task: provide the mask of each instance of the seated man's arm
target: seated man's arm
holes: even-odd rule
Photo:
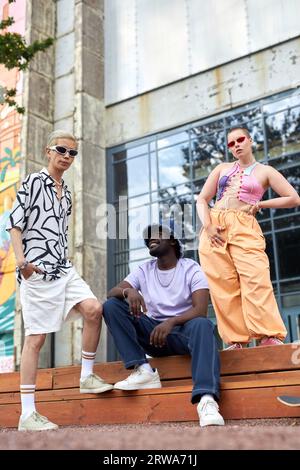
[[[209,290],[205,288],[196,290],[192,294],[192,307],[184,313],[180,315],[169,318],[154,328],[150,336],[150,344],[156,347],[163,347],[166,342],[166,338],[173,328],[178,325],[182,325],[188,321],[193,319],[197,317],[207,317],[207,312],[209,296]]]
[[[114,297],[124,300],[124,293],[126,296],[127,290],[127,289],[131,289],[133,287],[128,282],[123,280],[109,291],[107,295],[107,298]],[[125,291],[123,290],[126,289]]]
[[[146,305],[145,304],[144,299],[137,289],[133,288],[131,284],[124,280],[116,286],[109,291],[107,296],[108,298],[115,297],[123,300],[127,299],[128,301],[129,307],[131,314],[136,317],[140,317],[141,315],[147,311]]]

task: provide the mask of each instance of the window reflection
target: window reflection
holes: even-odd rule
[[[295,166],[288,168],[277,168],[280,172],[296,190],[299,195],[300,193],[300,164],[299,166]],[[279,216],[285,214],[291,214],[298,213],[300,212],[300,208],[298,205],[298,207],[287,209],[289,208],[279,209],[274,209],[273,211],[273,215],[275,216]],[[276,197],[277,195],[272,191],[271,197]]]
[[[244,126],[248,128],[249,121],[252,120],[256,119],[261,118],[261,110],[260,106],[254,106],[254,108],[252,104],[252,107],[247,108],[240,112],[233,113],[230,115],[226,117],[226,121],[227,133],[229,129],[230,128],[240,126]]]
[[[145,144],[137,147],[129,148],[127,151],[127,158],[129,158],[137,156],[144,154],[146,154],[148,151],[148,144]]]
[[[292,95],[285,97],[282,99],[279,98],[272,101],[263,105],[263,109],[264,113],[270,114],[276,112],[278,112],[287,108],[293,107],[299,105],[300,103],[300,95],[298,92],[297,94],[293,93]]]
[[[164,136],[163,138],[159,138],[157,141],[157,148],[160,149],[164,147],[171,146],[179,143],[188,140],[188,130],[185,131],[180,133],[178,133]]]
[[[298,214],[294,215],[284,215],[284,217],[275,218],[274,225],[275,223],[275,229],[287,228],[291,228],[300,227],[300,211],[299,209]],[[300,265],[299,267],[299,275],[300,273]]]
[[[247,127],[253,140],[253,144],[252,148],[256,159],[258,160],[262,160],[265,158],[264,143],[265,138],[264,140],[263,124],[261,119],[253,121],[249,122],[248,121]]]
[[[225,135],[224,131],[220,132],[217,132],[205,135],[201,135],[196,139],[191,139],[191,153],[193,169],[193,178],[199,178],[208,176],[215,167],[220,163],[224,162],[226,153],[225,148]],[[194,128],[192,131],[196,130]]]
[[[223,130],[224,125],[224,121],[222,120],[217,120],[209,123],[197,125],[193,126],[190,131],[191,133],[191,138],[197,137],[201,138],[205,136],[210,133],[214,133]]]
[[[132,197],[141,194],[149,192],[149,176],[148,155],[146,155],[141,157],[121,162],[115,165],[114,169],[115,175],[115,184],[117,196],[125,196]]]
[[[150,196],[149,193],[144,195],[128,199],[128,205],[129,209],[136,207],[138,207],[144,205],[149,204],[150,200]]]
[[[151,174],[151,182],[150,180],[151,187],[151,191],[156,191],[158,186],[157,169],[157,164],[156,153],[152,152],[151,154],[150,152],[150,156]]]
[[[190,176],[189,153],[188,144],[181,144],[171,147],[169,147],[163,150],[158,151],[159,177],[159,184],[160,188],[164,187],[175,186],[181,183],[190,181]]]
[[[269,157],[272,158],[283,153],[286,154],[300,151],[300,106],[295,108],[289,109],[272,115],[266,118],[265,123]]]
[[[181,241],[194,239],[195,233],[193,223],[193,200],[191,193],[186,194],[182,194],[167,200],[164,200],[159,203],[159,220],[165,224],[173,227],[178,235],[182,240]]]
[[[285,278],[289,278],[299,276],[300,245],[299,243],[300,237],[300,228],[296,229],[281,232],[277,232],[276,235],[278,253],[280,254],[279,259],[280,273],[280,277]]]
[[[148,258],[149,258],[149,251],[147,247],[144,247],[144,248],[133,250],[130,253],[130,261],[141,260]]]
[[[150,206],[143,206],[138,208],[132,209],[128,211],[128,236],[129,250],[139,248],[144,246],[144,242],[142,237],[142,233],[144,229],[150,222]]]

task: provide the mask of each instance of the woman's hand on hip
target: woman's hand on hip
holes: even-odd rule
[[[211,224],[205,229],[208,237],[212,246],[214,246],[219,247],[224,245],[225,241],[225,239],[221,236],[221,232],[225,230],[225,227],[219,226],[218,226]]]

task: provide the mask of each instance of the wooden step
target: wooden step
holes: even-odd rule
[[[221,351],[220,355],[221,361],[221,376],[278,371],[300,370],[300,363],[297,359],[297,348],[299,345],[288,344],[283,346],[248,348],[241,350],[225,351]],[[40,369],[38,374],[37,383],[37,390],[69,388],[73,388],[78,386],[80,374],[80,366],[72,366],[52,369]],[[191,377],[191,361],[189,356],[172,356],[163,358],[154,358],[150,360],[153,367],[157,367],[162,381],[174,379],[186,379]],[[125,378],[129,374],[121,362],[100,363],[95,366],[95,372],[109,383],[114,383]],[[0,387],[0,393],[5,392],[19,392],[19,372],[1,374]],[[291,360],[294,354],[295,361]]]
[[[111,396],[105,394],[100,398],[73,399],[69,395],[68,399],[53,401],[45,401],[37,403],[39,412],[60,425],[75,425],[146,423],[197,421],[198,417],[196,407],[190,403],[191,386],[184,386],[173,389],[168,389],[152,392],[144,395],[138,392],[124,393],[112,392]],[[222,393],[220,404],[220,410],[225,419],[277,418],[282,417],[296,417],[300,415],[299,408],[286,406],[277,401],[276,396],[289,394],[300,395],[300,386],[278,387],[226,390]],[[3,427],[16,427],[19,420],[20,406],[16,404],[0,405],[0,421]]]
[[[172,357],[150,359],[152,366],[158,368],[162,383],[162,389],[131,391],[114,390],[101,394],[79,394],[80,366],[76,366],[39,370],[36,397],[38,411],[60,425],[92,424],[153,423],[159,422],[198,421],[196,407],[190,401],[192,387],[191,372],[191,360],[189,356],[170,356]],[[300,416],[300,408],[287,407],[277,401],[277,395],[300,395],[300,363],[297,359],[299,345],[283,345],[285,346],[263,347],[221,352],[221,395],[220,408],[225,419],[262,418],[272,418]],[[0,375],[0,424],[5,427],[16,427],[20,412],[19,373]],[[121,362],[96,364],[94,371],[111,384],[123,379],[129,375]]]

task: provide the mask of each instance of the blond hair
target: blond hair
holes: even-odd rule
[[[68,139],[73,140],[77,145],[77,140],[74,135],[69,132],[62,130],[56,130],[49,134],[47,144],[47,148],[52,146],[55,145],[56,145],[58,139]]]

